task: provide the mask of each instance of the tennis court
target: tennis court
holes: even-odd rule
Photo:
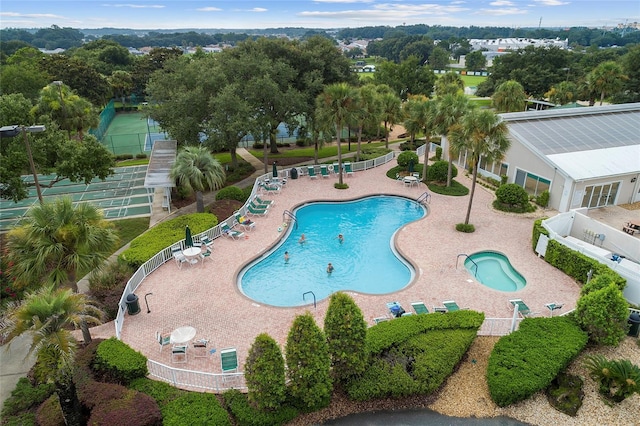
[[[115,155],[124,155],[126,154],[135,155],[143,153],[150,154],[153,141],[167,139],[168,135],[163,131],[158,123],[139,112],[129,112],[125,113],[117,113],[108,128],[101,142]]]
[[[42,194],[45,201],[51,201],[60,196],[70,196],[74,203],[90,202],[103,210],[106,219],[115,219],[150,216],[153,196],[153,190],[147,190],[144,186],[147,165],[141,166],[119,167],[114,168],[114,175],[108,177],[105,181],[95,178],[90,184],[74,183],[66,179],[59,182],[50,188],[42,188]],[[38,202],[35,187],[30,187],[29,197],[16,203],[9,200],[0,200],[0,232],[5,232],[15,225],[27,212],[29,208]],[[48,185],[56,175],[37,175],[41,185]],[[27,175],[22,177],[26,182],[33,183],[33,176]]]

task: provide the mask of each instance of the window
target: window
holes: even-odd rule
[[[530,194],[536,196],[540,194],[545,191],[549,191],[550,187],[551,181],[540,176],[517,169],[515,183],[521,186]]]
[[[610,183],[601,185],[586,186],[581,207],[593,208],[606,206],[615,204],[617,193],[619,186],[619,182]]]

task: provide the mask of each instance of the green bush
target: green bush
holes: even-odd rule
[[[529,199],[528,194],[524,188],[517,184],[514,183],[510,184],[506,184],[499,187],[496,192],[497,201],[502,204],[512,207],[521,207],[525,206],[529,203]]]
[[[145,377],[143,378],[138,378],[131,381],[128,387],[135,390],[142,392],[150,396],[162,407],[166,406],[167,403],[183,395],[188,392],[167,384],[169,383],[149,379]]]
[[[428,167],[427,174],[427,180],[437,182],[447,182],[448,170],[449,163],[446,161],[437,161]],[[457,167],[454,165],[452,165],[452,179],[456,177],[458,173]]]
[[[401,153],[400,153],[397,158],[397,162],[399,166],[405,169],[407,169],[410,163],[413,161],[414,166],[419,163],[419,159],[416,153],[412,151],[405,151]]]
[[[147,157],[148,156],[144,153],[139,153],[135,155],[135,158],[138,159],[146,159]]]
[[[501,338],[496,344],[490,356],[487,371],[487,382],[492,400],[499,406],[503,407],[528,398],[537,392],[547,387],[560,371],[564,370],[586,345],[588,338],[585,332],[568,316],[548,318],[526,318],[521,322],[519,330]]]
[[[36,412],[36,418],[38,426],[62,426],[66,425],[65,419],[60,404],[58,394],[52,395],[39,406]]]
[[[328,347],[324,334],[317,325],[312,315],[308,312],[295,318],[288,335],[286,346],[286,356],[288,384],[290,393],[304,409],[312,411],[325,407],[329,404],[333,388],[330,372],[331,361],[329,356]]]
[[[544,208],[548,206],[550,195],[549,191],[543,191],[542,193],[535,198],[535,203],[540,206]]]
[[[548,218],[544,217],[534,221],[534,224],[532,232],[532,248],[535,252],[539,238],[540,235],[543,234],[547,236],[549,236],[549,234],[547,230],[542,226],[542,221],[546,220]]]
[[[220,426],[231,426],[232,423],[227,412],[222,406],[214,394],[195,392],[189,392],[167,403],[163,408],[162,412],[163,416],[162,421],[162,426],[180,426],[184,425],[203,426],[213,425]]]
[[[437,148],[436,146],[435,156],[435,160],[437,161],[441,161],[442,157],[442,147],[438,146]]]
[[[465,186],[454,180],[452,180],[450,188],[442,184],[438,184],[431,182],[427,185],[430,190],[434,193],[450,196],[465,196],[469,193],[469,189]],[[429,172],[426,173],[429,174]]]
[[[600,394],[606,398],[615,402],[620,402],[629,397],[635,393],[640,393],[640,368],[629,361],[625,359],[615,360],[608,360],[601,355],[590,355],[585,360],[584,365],[589,371],[590,377],[598,383]]]
[[[266,333],[263,333],[257,336],[249,350],[245,366],[245,378],[248,389],[248,398],[254,406],[261,410],[277,409],[284,401],[286,397],[285,375],[284,360],[280,348],[275,340]]]
[[[626,280],[607,266],[595,260],[569,248],[554,240],[549,240],[545,254],[545,259],[548,263],[564,272],[564,273],[581,283],[585,283],[590,269],[594,277],[601,274],[611,274],[617,287],[622,291],[626,285]]]
[[[127,384],[132,380],[137,378],[144,377],[148,374],[147,363],[147,359],[144,355],[128,346],[128,345],[114,337],[112,337],[99,344],[97,348],[94,360],[93,368],[117,382]]]
[[[467,233],[471,233],[475,232],[475,228],[473,224],[458,223],[457,225],[456,223],[456,230],[460,232]]]
[[[324,328],[332,363],[332,372],[335,379],[339,382],[347,381],[352,376],[361,374],[365,370],[367,363],[366,341],[367,325],[362,312],[351,296],[342,292],[335,292],[331,296],[324,323]]]
[[[98,306],[105,312],[107,321],[115,319],[118,312],[120,299],[127,283],[135,271],[125,262],[119,260],[115,262],[108,262],[105,267],[94,271],[89,278],[89,283],[90,295],[98,302]]]
[[[142,426],[160,426],[167,423],[163,423],[163,417],[157,403],[149,396],[134,390],[130,390],[118,385],[108,384],[101,384],[121,387],[124,390],[119,398],[110,398],[107,396],[92,410],[87,425],[119,425]]]
[[[53,383],[33,384],[26,377],[21,377],[16,385],[9,398],[5,400],[1,413],[3,418],[14,415],[32,408],[36,407],[52,395],[55,391],[55,387]]]
[[[185,227],[189,225],[193,236],[199,234],[217,225],[218,221],[217,216],[207,213],[196,213],[175,217],[177,218],[168,221],[159,223],[143,234],[134,239],[131,243],[129,248],[120,254],[119,259],[125,261],[132,267],[136,269],[154,256],[159,252],[176,243],[185,238]]]
[[[606,287],[588,292],[579,298],[576,305],[575,315],[576,321],[589,335],[590,341],[598,345],[605,345],[616,346],[624,339],[627,329],[627,321],[629,313],[627,303],[622,292],[615,284],[612,277],[604,274],[601,279],[604,281],[608,279],[610,283]]]
[[[251,406],[248,401],[246,395],[237,390],[234,389],[224,392],[223,396],[227,409],[231,412],[239,426],[274,426],[283,425],[295,418],[298,414],[298,410],[288,404],[283,404],[279,406],[277,410],[271,411],[261,411]]]
[[[344,190],[349,188],[348,184],[345,183],[341,184],[336,182],[334,185],[334,188]]]
[[[234,186],[228,186],[219,190],[216,195],[216,200],[221,200],[230,199],[239,201],[243,203],[246,199],[244,196],[243,190],[241,188]]]

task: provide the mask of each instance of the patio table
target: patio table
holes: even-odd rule
[[[170,340],[171,344],[183,344],[188,342],[194,338],[196,334],[196,328],[189,326],[182,326],[172,331],[170,336]]]

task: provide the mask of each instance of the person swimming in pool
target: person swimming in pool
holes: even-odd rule
[[[331,262],[329,262],[327,268],[327,273],[330,274],[333,272],[334,268]]]
[[[343,233],[342,235],[340,232],[336,238],[338,239],[340,244],[342,244],[344,241]]]
[[[288,251],[285,251],[284,255],[284,259],[285,263],[288,263],[289,261],[289,256]]]
[[[304,234],[305,233],[301,234],[300,238],[298,242],[300,243],[298,244],[304,245],[302,244],[306,243],[306,239]]]

